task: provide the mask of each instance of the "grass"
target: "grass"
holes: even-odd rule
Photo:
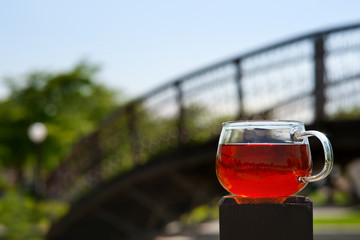
[[[313,219],[314,225],[336,224],[358,224],[359,226],[359,231],[360,229],[360,212],[356,211],[358,212],[345,212],[340,215],[335,216],[323,217],[314,217],[314,221]]]
[[[317,233],[322,232],[327,233],[331,232],[336,233],[355,233],[360,235],[360,210],[350,207],[326,207],[326,210],[324,209],[319,213],[316,208],[314,211],[314,217],[313,221],[314,227],[314,232]]]

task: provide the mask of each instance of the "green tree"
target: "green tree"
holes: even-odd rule
[[[27,133],[29,126],[35,122],[43,122],[47,128],[48,135],[42,146],[42,160],[41,164],[43,168],[42,174],[46,174],[50,170],[57,166],[66,155],[73,144],[81,137],[92,131],[103,118],[109,113],[114,110],[118,103],[115,101],[115,92],[103,86],[96,81],[96,74],[99,70],[98,67],[82,62],[69,71],[57,73],[41,72],[35,72],[30,74],[23,79],[7,79],[11,92],[7,99],[0,101],[0,159],[3,167],[10,167],[15,168],[20,180],[24,169],[31,169],[37,160],[37,156],[34,148],[34,144],[29,140]],[[15,84],[21,82],[25,84],[17,84]]]

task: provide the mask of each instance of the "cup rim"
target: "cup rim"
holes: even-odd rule
[[[294,125],[299,126],[299,125],[303,126],[304,124],[304,122],[296,120],[238,120],[236,121],[226,121],[222,123],[223,128],[224,127],[231,126],[265,126],[263,125],[272,126],[292,126]]]

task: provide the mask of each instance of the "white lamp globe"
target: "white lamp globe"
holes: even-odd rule
[[[42,123],[38,122],[34,122],[36,123],[31,124],[28,129],[28,135],[31,141],[32,141],[35,143],[40,143],[44,141],[47,136],[47,131],[46,126]]]

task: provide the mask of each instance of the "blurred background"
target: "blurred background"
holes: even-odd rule
[[[360,32],[359,3],[355,1],[304,1],[297,3],[282,1],[263,2],[215,1],[153,1],[149,2],[101,1],[16,1],[1,3],[0,12],[1,45],[0,75],[0,239],[209,239],[218,239],[218,200],[226,193],[217,181],[215,173],[215,157],[218,135],[223,121],[241,119],[292,119],[304,121],[307,127],[325,132],[333,144],[335,156],[335,169],[326,181],[308,185],[301,195],[309,196],[314,201],[314,225],[315,239],[360,239],[360,229]],[[317,141],[311,141],[315,172],[322,167],[322,148]]]

